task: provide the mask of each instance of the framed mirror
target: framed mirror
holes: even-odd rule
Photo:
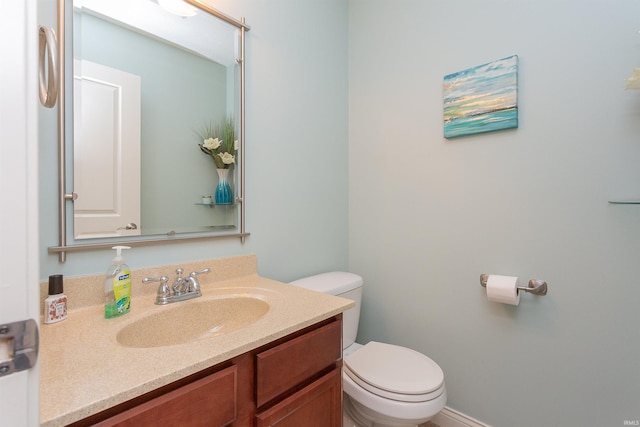
[[[60,246],[49,248],[49,252],[60,252],[62,262],[66,252],[124,244],[134,246],[197,238],[247,237],[244,227],[244,36],[249,27],[195,0],[60,0],[67,8],[60,13],[67,21],[59,41],[70,57],[64,60],[65,104],[61,127],[60,217]]]

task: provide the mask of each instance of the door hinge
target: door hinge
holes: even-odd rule
[[[39,336],[37,322],[31,318],[27,320],[4,324],[0,322],[0,348],[5,351],[0,352],[0,377],[31,368],[35,365],[37,359],[39,344]]]

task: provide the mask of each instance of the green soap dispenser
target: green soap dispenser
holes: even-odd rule
[[[126,264],[121,254],[123,249],[131,249],[127,246],[114,246],[112,249],[116,250],[116,256],[106,273],[104,285],[105,299],[105,318],[111,318],[120,316],[129,312],[130,308],[131,292],[131,274],[129,266]]]

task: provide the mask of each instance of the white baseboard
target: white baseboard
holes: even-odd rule
[[[440,427],[490,427],[490,426],[452,409],[446,406],[443,410],[430,420],[432,422]]]

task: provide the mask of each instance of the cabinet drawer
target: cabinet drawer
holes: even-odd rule
[[[237,366],[232,366],[223,370],[167,393],[94,425],[99,427],[116,426],[120,427],[159,426],[167,427],[180,426],[226,426],[235,420],[237,412]]]
[[[256,403],[258,408],[316,375],[322,371],[335,365],[341,358],[342,323],[340,319],[256,355]]]

